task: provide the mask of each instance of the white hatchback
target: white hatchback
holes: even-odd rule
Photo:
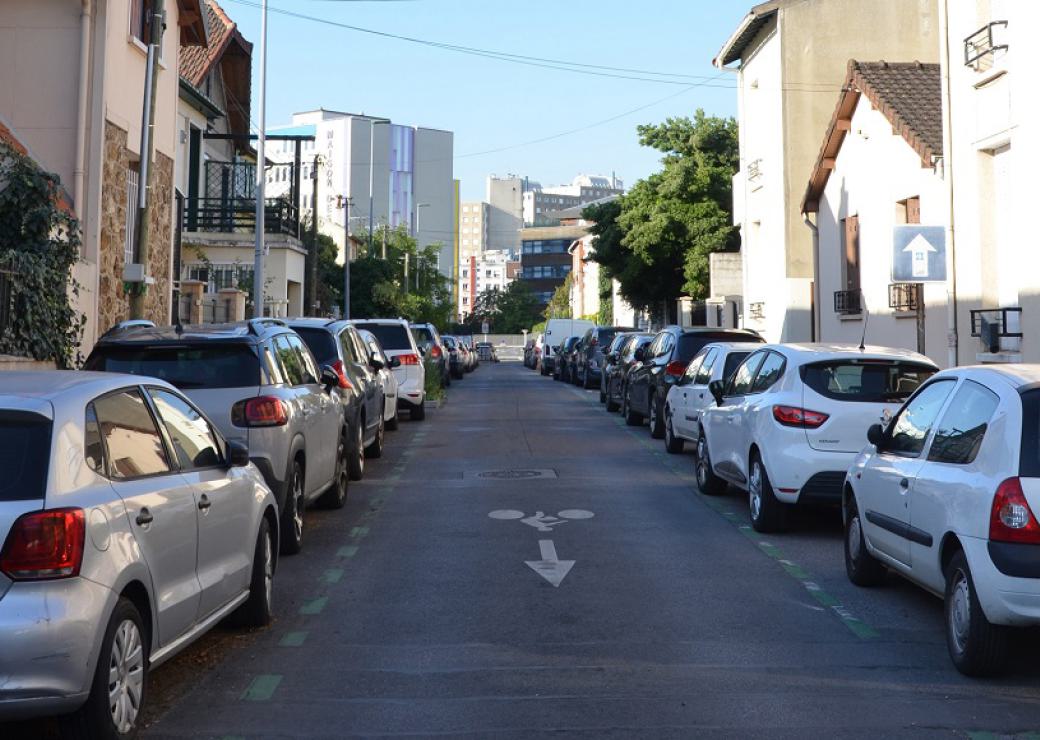
[[[851,582],[862,586],[879,584],[887,567],[945,599],[946,642],[955,667],[969,675],[987,674],[1000,669],[1008,646],[1009,626],[1040,626],[1040,525],[1035,514],[1040,508],[1040,365],[961,367],[939,373],[913,395],[887,426],[870,428],[870,443],[857,458],[847,477],[843,499],[846,569]]]
[[[907,350],[822,344],[766,344],[745,359],[728,381],[714,381],[708,386],[716,403],[701,411],[698,447],[697,476],[700,489],[707,494],[723,493],[728,482],[748,492],[751,524],[759,532],[776,531],[784,527],[788,504],[840,503],[846,473],[865,443],[868,428],[875,422],[887,420],[899,405],[938,369],[927,357]]]
[[[425,418],[426,378],[422,356],[409,323],[403,319],[358,319],[351,322],[358,330],[368,331],[377,338],[387,358],[398,363],[391,368],[398,382],[397,406],[400,411],[408,410],[411,419],[417,421]]]
[[[699,437],[700,413],[714,402],[708,387],[713,380],[728,380],[742,361],[752,352],[762,347],[760,343],[717,342],[704,346],[691,361],[683,374],[673,381],[666,397],[664,409],[664,439],[666,450],[674,454],[682,453],[686,441],[696,444]],[[666,382],[674,376],[666,376]]]

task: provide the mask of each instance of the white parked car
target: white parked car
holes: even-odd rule
[[[377,338],[370,332],[362,329],[358,333],[368,352],[370,360],[375,359],[379,364],[378,376],[382,384],[386,401],[386,406],[384,410],[384,418],[387,429],[394,430],[398,429],[398,380],[392,369],[400,365],[399,360],[393,360],[387,357]]]
[[[840,503],[845,475],[865,443],[870,425],[887,419],[937,368],[927,357],[907,350],[822,344],[766,344],[745,359],[728,381],[715,380],[708,386],[716,402],[701,412],[698,447],[697,476],[701,491],[711,494],[723,493],[728,482],[748,492],[751,524],[759,532],[775,531],[784,527],[787,504]]]
[[[665,447],[669,453],[682,453],[686,441],[696,444],[699,436],[701,411],[715,402],[707,386],[712,381],[729,379],[743,359],[763,345],[759,343],[717,342],[705,346],[689,363],[683,375],[677,378],[668,391],[664,407]]]
[[[356,329],[368,331],[376,337],[386,356],[392,363],[395,358],[398,364],[391,368],[398,382],[398,390],[397,403],[399,411],[408,410],[411,419],[417,421],[425,418],[425,384],[426,378],[422,355],[408,321],[401,319],[362,319],[351,321]]]
[[[847,474],[843,503],[846,569],[851,582],[865,586],[880,583],[887,567],[945,599],[946,645],[957,669],[972,676],[999,670],[1011,636],[1008,626],[1040,626],[1040,500],[1040,365],[960,367],[937,374],[910,399],[886,427],[871,427],[870,441]]]

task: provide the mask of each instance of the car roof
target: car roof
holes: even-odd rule
[[[991,385],[997,381],[1002,381],[1017,389],[1040,383],[1040,364],[1027,364],[1012,363],[1008,364],[994,364],[963,366],[947,369],[940,372],[935,377],[953,376],[958,377],[966,377]]]
[[[742,351],[755,351],[763,347],[763,344],[750,342],[710,342],[703,347],[698,354],[703,354],[708,348],[720,348],[727,352]]]
[[[778,350],[789,356],[806,362],[816,360],[833,358],[842,359],[868,358],[873,359],[902,359],[936,366],[934,362],[926,356],[907,349],[867,345],[862,348],[854,344],[820,343],[786,343],[758,345],[758,348],[768,348]]]
[[[110,330],[98,340],[98,345],[134,343],[146,344],[221,341],[253,344],[268,335],[291,331],[283,320],[265,318],[221,324],[192,324],[176,326],[132,326]]]
[[[65,370],[43,372],[7,371],[0,373],[0,407],[23,406],[12,403],[13,399],[52,403],[56,406],[77,400],[85,402],[105,393],[125,387],[144,384],[161,386],[173,390],[172,385],[158,378],[120,373]]]
[[[345,322],[355,326],[360,323],[371,324],[402,325],[409,327],[410,325],[408,321],[404,319],[382,318],[358,318],[348,320]]]

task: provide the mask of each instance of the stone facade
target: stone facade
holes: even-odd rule
[[[127,132],[106,120],[100,245],[98,262],[99,286],[97,299],[98,331],[103,332],[115,324],[129,318],[129,298],[124,289],[123,276],[127,223],[127,188],[129,167],[133,159],[127,144]],[[148,273],[156,281],[147,288],[144,317],[158,324],[166,324],[170,321],[172,226],[174,191],[174,161],[169,157],[156,151],[153,164],[152,201],[149,226],[150,254]]]

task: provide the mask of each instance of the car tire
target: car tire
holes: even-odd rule
[[[861,587],[879,586],[886,578],[886,568],[868,551],[863,532],[862,519],[854,498],[850,492],[844,519],[844,559],[847,576],[850,582]]]
[[[547,376],[550,374],[543,363],[540,367],[540,374],[543,376]]]
[[[125,740],[136,737],[147,693],[149,645],[143,619],[135,605],[128,598],[120,597],[117,601],[104,634],[88,697],[85,702],[76,712],[61,719],[61,736],[70,738],[114,740]],[[111,673],[114,669],[118,673],[115,690],[119,692],[121,718],[117,717],[110,698],[113,688]]]
[[[376,459],[381,457],[383,453],[385,438],[385,423],[382,415],[380,415],[375,438],[372,443],[366,448],[365,453],[366,457],[372,459]]]
[[[399,427],[399,421],[398,414],[396,410],[396,401],[393,402],[394,408],[394,412],[385,422],[387,430],[392,431],[396,431]],[[385,409],[384,412],[385,415]]]
[[[753,453],[750,459],[748,481],[749,513],[752,527],[759,533],[771,533],[780,531],[784,528],[786,516],[786,505],[776,498],[763,463],[758,453]]]
[[[340,434],[337,450],[335,477],[333,484],[320,498],[318,502],[323,508],[332,509],[341,509],[345,504],[348,496],[349,480],[349,464],[348,457],[350,453],[347,430],[343,430]]]
[[[591,381],[590,375],[586,366],[586,370],[583,379],[582,387],[587,390],[593,388]]]
[[[946,583],[944,603],[946,640],[951,659],[958,671],[969,676],[985,676],[1000,672],[1005,665],[1008,645],[1008,628],[990,623],[986,617],[980,604],[966,557],[962,551],[957,551],[946,568]]]
[[[269,624],[273,616],[273,580],[275,567],[274,540],[267,517],[262,517],[255,547],[250,582],[249,597],[232,615],[232,620],[236,625],[254,628],[263,627]]]
[[[363,480],[366,456],[364,442],[364,436],[365,420],[363,416],[357,420],[352,433],[353,435],[353,442],[348,452],[349,458],[348,471],[350,480],[357,481]]]
[[[726,491],[728,486],[726,481],[715,474],[711,465],[706,437],[702,428],[698,438],[696,462],[696,475],[698,487],[702,494],[713,496],[723,495]]]
[[[663,415],[655,392],[650,395],[648,407],[649,413],[649,428],[651,437],[655,439],[662,439],[665,435]]]
[[[299,553],[302,549],[303,533],[304,490],[305,473],[302,464],[299,459],[295,459],[292,464],[289,479],[287,483],[286,496],[280,521],[280,554],[290,555]]]
[[[608,390],[606,394],[605,407],[607,412],[616,412],[619,410],[619,406],[618,402],[614,399],[612,394]]]
[[[621,412],[626,424],[630,426],[640,426],[643,422],[643,416],[631,409],[629,390],[626,388],[623,396]]]
[[[420,421],[424,420],[426,415],[425,406],[425,401],[421,401],[417,406],[413,406],[410,410],[410,419],[413,421]]]
[[[672,423],[672,414],[670,409],[666,404],[664,416],[664,441],[666,451],[672,454],[679,454],[683,452],[685,444],[685,440],[675,436]]]
[[[606,404],[607,396],[605,390],[605,379],[601,378],[599,393],[599,404]]]

